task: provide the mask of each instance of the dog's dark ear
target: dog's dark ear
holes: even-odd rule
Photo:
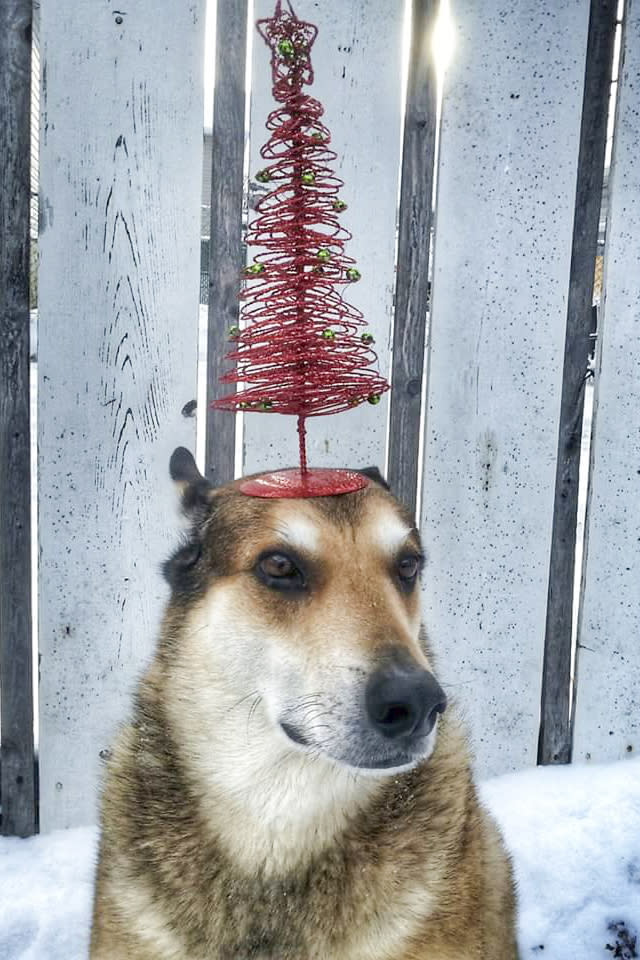
[[[194,459],[190,451],[183,447],[178,447],[173,453],[170,459],[169,468],[171,477],[178,486],[181,496],[183,509],[187,514],[199,507],[207,507],[211,502],[214,488],[206,478],[200,474]]]
[[[202,554],[202,546],[199,540],[186,541],[168,560],[163,563],[162,569],[163,575],[174,591],[187,592],[191,589],[194,582],[194,571]]]
[[[381,486],[388,491],[391,489],[389,485],[386,481],[377,467],[373,466],[357,470],[358,472],[366,476]]]

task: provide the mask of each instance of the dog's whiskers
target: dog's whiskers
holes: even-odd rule
[[[250,723],[259,705],[262,701],[262,695],[258,694],[255,698],[249,710],[247,717],[246,732],[247,740],[249,740],[249,729]]]
[[[240,705],[248,700],[257,696],[259,691],[254,690],[249,693],[241,698],[230,708],[229,712],[236,709]]]

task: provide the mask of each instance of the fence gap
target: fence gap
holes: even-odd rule
[[[216,486],[233,480],[236,442],[236,418],[227,412],[210,407],[224,387],[218,382],[225,367],[224,357],[228,349],[228,330],[238,323],[240,278],[245,259],[242,237],[242,218],[244,175],[248,5],[246,0],[218,0],[216,20],[216,54],[215,75],[218,79],[214,97],[211,188],[211,219],[208,276],[207,395],[205,451],[205,474]]]
[[[429,276],[433,186],[437,119],[437,80],[432,42],[434,28],[440,5],[439,0],[414,0],[412,8],[411,34],[402,155],[399,220],[392,357],[388,452],[388,480],[396,495],[414,513],[417,499],[419,443],[422,408],[425,335],[429,297]]]
[[[592,0],[589,21],[572,244],[561,400],[546,621],[538,763],[568,763],[571,758],[570,701],[572,664],[572,634],[581,441],[588,359],[591,348],[593,291],[604,168],[608,112],[615,32],[617,0]]]
[[[617,93],[615,132],[608,189],[608,204],[602,302],[596,354],[591,462],[578,634],[573,759],[580,761],[604,762],[635,756],[640,748],[638,641],[640,626],[640,519],[637,507],[640,484],[640,388],[638,338],[640,255],[640,183],[636,149],[640,138],[640,10],[637,3],[627,0],[624,6],[622,50]]]
[[[2,812],[1,830],[4,835],[30,836],[36,829],[31,601],[30,391],[29,380],[30,200],[32,0],[8,0],[0,5],[0,229],[2,244],[0,255],[0,535],[0,781]]]

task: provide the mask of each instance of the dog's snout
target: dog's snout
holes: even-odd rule
[[[395,665],[389,665],[377,670],[369,679],[365,695],[366,710],[369,721],[376,731],[387,738],[392,739],[404,736],[425,736],[434,727],[438,713],[444,712],[446,705],[446,696],[433,674],[420,668],[401,668]]]

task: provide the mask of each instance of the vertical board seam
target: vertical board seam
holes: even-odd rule
[[[437,87],[434,58],[431,49],[432,36],[439,5],[438,0],[413,0],[410,57],[402,154],[395,304],[394,309],[388,453],[388,480],[396,495],[412,513],[416,508],[418,477],[418,453],[423,390],[425,333],[429,294],[428,283],[437,110]]]
[[[0,153],[2,169],[0,173],[0,233],[3,243],[0,259],[0,503],[0,608],[1,764],[2,834],[26,836],[35,833],[37,817],[34,757],[33,666],[31,608],[31,560],[29,332],[31,97],[32,10],[30,0],[6,0],[0,7]]]
[[[216,486],[230,481],[234,478],[236,418],[227,411],[215,409],[212,405],[220,394],[220,377],[225,367],[224,356],[228,348],[228,329],[238,323],[239,311],[238,295],[244,259],[242,240],[242,211],[245,140],[245,84],[247,49],[248,0],[218,0],[216,23],[216,82],[212,139],[211,204],[207,357],[207,394],[205,456],[205,474]]]
[[[571,760],[571,728],[570,707],[573,605],[578,489],[585,382],[592,329],[592,302],[599,220],[603,181],[608,109],[612,68],[617,0],[592,0],[589,20],[572,245],[556,470],[552,536],[550,555],[538,755],[538,763],[565,763]]]

